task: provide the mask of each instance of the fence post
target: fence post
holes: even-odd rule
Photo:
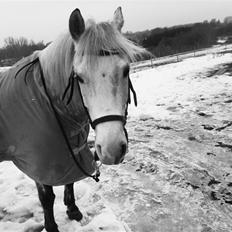
[[[153,68],[153,59],[151,57],[151,68]]]

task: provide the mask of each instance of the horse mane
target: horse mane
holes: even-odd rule
[[[97,63],[99,59],[101,51],[106,51],[113,54],[117,53],[119,56],[127,58],[129,62],[134,62],[136,61],[145,55],[150,55],[150,53],[145,49],[137,45],[128,39],[124,36],[109,22],[105,22],[97,23],[92,20],[88,20],[86,28],[82,35],[80,37],[76,44],[75,49],[76,54],[75,58],[78,63],[82,62],[86,63],[90,67]]]
[[[42,65],[48,68],[52,68],[54,69],[49,72],[54,71],[51,73],[60,74],[66,74],[64,73],[60,73],[60,71],[63,70],[70,71],[72,67],[72,63],[74,54],[74,46],[73,41],[69,33],[63,33],[54,41],[49,44],[45,49],[41,51],[40,57],[46,61],[45,65]],[[57,70],[57,69],[61,69],[61,70]]]

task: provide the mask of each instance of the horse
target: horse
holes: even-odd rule
[[[115,12],[111,21],[97,23],[92,20],[84,21],[79,9],[74,9],[69,18],[68,31],[61,35],[44,49],[40,51],[36,51],[31,55],[19,61],[9,69],[0,74],[0,161],[12,161],[23,172],[35,181],[44,214],[44,226],[47,232],[58,232],[58,226],[55,221],[53,207],[55,197],[52,186],[64,185],[64,203],[67,207],[67,214],[69,219],[79,221],[84,217],[75,203],[73,188],[74,182],[90,177],[97,181],[99,180],[99,164],[114,165],[122,162],[128,149],[128,136],[125,128],[128,105],[131,101],[131,91],[137,103],[136,95],[129,77],[130,63],[147,53],[145,49],[126,39],[121,32],[124,22],[120,6]],[[91,125],[95,132],[94,152],[89,148],[87,140]]]

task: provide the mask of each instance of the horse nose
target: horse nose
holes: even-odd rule
[[[102,156],[102,151],[101,146],[102,145],[98,144],[96,146],[96,152],[98,156],[98,158],[101,158],[99,156]]]
[[[117,145],[115,145],[111,147],[105,147],[100,144],[96,144],[96,151],[99,158],[102,162],[102,163],[109,164],[116,164],[121,163],[124,159],[124,157],[127,151],[127,144],[126,142],[122,142]]]

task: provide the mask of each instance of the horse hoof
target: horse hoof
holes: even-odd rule
[[[59,232],[58,227],[56,224],[55,225],[45,226],[45,231],[50,232]],[[42,232],[43,232],[43,231],[42,230]]]
[[[53,229],[48,229],[45,231],[50,232],[61,232],[57,229],[59,228],[55,228]],[[43,232],[43,231],[42,230],[42,232]]]
[[[72,210],[68,209],[66,212],[70,220],[72,220],[81,221],[83,217],[83,216],[79,209],[77,208],[79,207],[74,207],[76,208]]]
[[[61,232],[57,229],[52,229],[54,230],[47,230],[47,232]]]
[[[51,230],[45,230],[48,232],[61,232],[57,229],[53,229]]]

